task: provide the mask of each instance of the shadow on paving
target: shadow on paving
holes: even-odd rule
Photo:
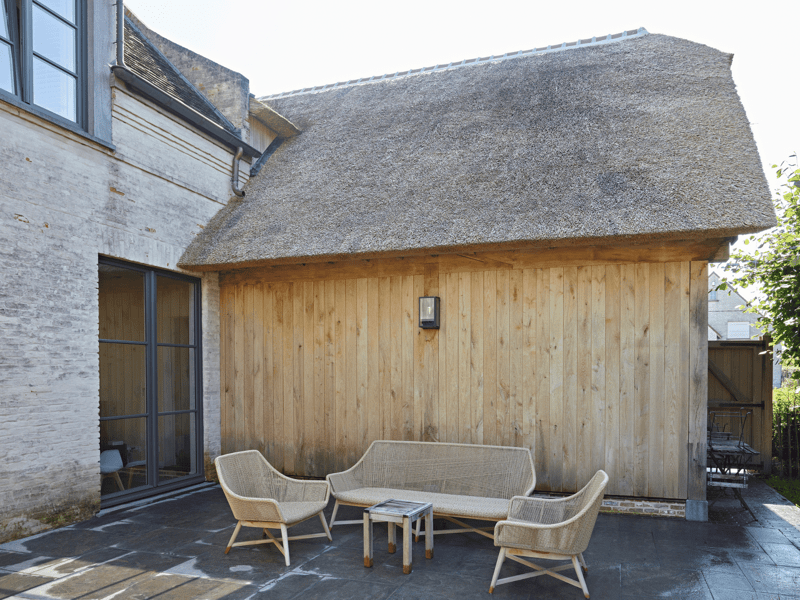
[[[338,526],[333,529],[333,543],[321,538],[290,542],[291,567],[286,566],[282,555],[271,545],[236,547],[227,556],[223,553],[235,524],[221,489],[213,486],[143,506],[123,508],[79,524],[0,545],[0,598],[59,599],[149,598],[168,599],[335,599],[339,598],[442,599],[486,597],[498,552],[492,541],[474,533],[436,536],[434,559],[425,559],[423,540],[414,544],[412,574],[403,574],[401,541],[395,554],[388,554],[386,527],[375,526],[374,567],[363,567],[363,542],[361,526]],[[593,599],[633,599],[668,598],[726,600],[759,600],[800,597],[800,510],[759,481],[743,492],[758,520],[753,520],[749,512],[720,500],[714,508],[727,513],[708,523],[693,523],[678,519],[601,513],[585,557],[590,569],[585,579]],[[581,591],[549,576],[500,585],[492,597],[514,599],[582,599]],[[292,535],[321,531],[319,520],[312,519],[291,529]],[[527,572],[524,566],[506,560],[500,577],[507,577]],[[239,541],[262,539],[260,530],[243,527]],[[360,518],[361,510],[345,507],[340,512],[341,519]],[[437,520],[437,529],[448,525]]]

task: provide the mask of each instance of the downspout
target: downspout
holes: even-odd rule
[[[242,198],[245,196],[245,192],[238,188],[239,172],[239,161],[243,154],[243,147],[238,147],[235,155],[233,159],[233,172],[231,182],[231,188],[233,192],[237,197]]]
[[[126,68],[124,61],[124,0],[117,0],[116,4],[117,8],[117,25],[116,48],[116,65],[123,68]]]

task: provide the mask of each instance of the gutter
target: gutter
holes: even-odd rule
[[[254,158],[259,157],[262,153],[243,141],[235,135],[208,120],[208,119],[157,88],[124,66],[114,65],[110,68],[114,75],[124,82],[134,90],[147,97],[187,121],[201,131],[229,147],[235,153],[241,148],[244,155]]]

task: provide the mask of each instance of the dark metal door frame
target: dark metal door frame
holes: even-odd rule
[[[146,462],[147,484],[130,491],[126,490],[105,495],[101,499],[101,507],[105,508],[166,492],[205,481],[203,453],[202,382],[201,287],[198,278],[100,256],[98,265],[107,265],[139,272],[144,275],[144,286],[145,342],[99,339],[97,343],[124,343],[145,346],[146,410],[145,415],[126,415],[127,418],[138,416],[146,417]],[[196,472],[159,485],[158,436],[158,422],[160,416],[195,413],[195,442]],[[193,318],[190,326],[194,333],[194,344],[159,343],[157,326],[157,280],[159,276],[187,282],[193,284]],[[189,348],[194,350],[194,388],[193,409],[158,413],[158,347],[170,347]],[[100,421],[115,420],[121,417],[101,417]]]

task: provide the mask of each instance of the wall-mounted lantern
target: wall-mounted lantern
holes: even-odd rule
[[[433,328],[438,329],[440,326],[440,297],[419,297],[419,327],[427,329]]]

